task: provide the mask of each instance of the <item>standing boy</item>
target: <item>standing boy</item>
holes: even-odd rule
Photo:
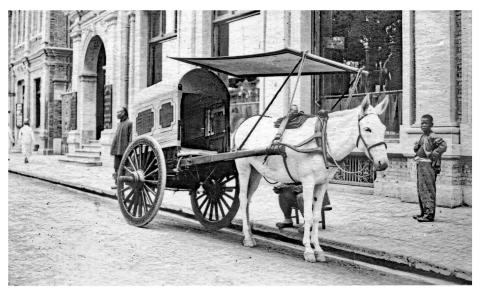
[[[446,142],[441,138],[435,135],[431,129],[433,125],[433,117],[427,114],[422,116],[421,121],[421,128],[423,133],[419,141],[415,142],[414,148],[415,154],[415,160],[417,163],[417,189],[419,200],[419,204],[421,213],[412,217],[420,222],[430,222],[434,221],[435,214],[436,188],[436,176],[440,173],[441,165],[441,155],[446,151],[447,147]]]

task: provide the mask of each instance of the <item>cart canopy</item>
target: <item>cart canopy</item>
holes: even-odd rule
[[[288,48],[281,50],[256,54],[237,56],[225,56],[206,58],[169,57],[173,59],[237,77],[258,77],[281,76],[287,76],[302,57],[303,52]],[[330,73],[349,72],[357,72],[359,69],[334,61],[312,54],[307,53],[301,75],[314,75]],[[296,75],[299,68],[292,74]]]

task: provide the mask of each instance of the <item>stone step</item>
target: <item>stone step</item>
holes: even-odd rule
[[[100,146],[100,141],[98,140],[91,140],[90,139],[89,144],[99,144]]]
[[[101,152],[100,152],[96,150],[82,149],[77,149],[72,153],[77,154],[75,153],[82,154],[90,156],[101,156]]]
[[[80,165],[87,166],[102,166],[102,162],[98,161],[84,160],[78,160],[70,159],[67,157],[63,158],[60,158],[59,160],[60,162],[73,163]]]
[[[85,149],[91,151],[95,151],[100,152],[102,148],[103,147],[99,144],[83,144],[82,147],[82,149]]]
[[[99,161],[101,157],[98,154],[97,156],[89,155],[87,153],[87,155],[76,153],[71,153],[66,155],[68,157],[66,158],[77,160],[84,160]]]

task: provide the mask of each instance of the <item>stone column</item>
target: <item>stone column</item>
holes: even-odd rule
[[[128,89],[129,97],[128,103],[130,109],[133,104],[134,98],[134,94],[135,86],[134,88],[135,68],[135,32],[136,27],[135,23],[136,11],[131,11],[128,16],[129,24],[129,43],[130,41],[129,48],[130,48],[129,53],[129,82]]]
[[[70,35],[72,42],[72,67],[71,88],[72,92],[77,92],[77,128],[74,130],[68,132],[67,140],[68,152],[72,153],[73,152],[80,147],[82,140],[81,130],[83,118],[81,116],[81,110],[80,93],[80,83],[79,85],[80,78],[80,74],[83,57],[81,57],[82,49],[82,32],[79,23],[79,19],[78,15],[72,15],[75,19],[74,23],[70,29]]]
[[[416,86],[416,119],[414,127],[419,127],[421,115],[429,113],[433,116],[435,124],[452,143],[458,144],[458,125],[454,117],[455,113],[455,96],[453,87],[455,83],[455,69],[452,61],[455,61],[454,52],[454,42],[452,28],[452,11],[415,11],[415,30],[416,58],[415,68]]]
[[[40,116],[41,124],[40,128],[39,135],[40,144],[39,153],[45,155],[49,154],[48,147],[48,105],[49,99],[51,95],[50,90],[51,79],[50,74],[50,66],[47,64],[45,64],[42,69],[41,94],[41,109]]]
[[[110,149],[117,124],[116,115],[116,111],[121,104],[118,99],[126,100],[125,99],[126,90],[121,86],[124,84],[124,76],[122,76],[125,67],[124,65],[125,61],[120,59],[121,47],[122,42],[126,42],[126,36],[122,33],[121,38],[117,39],[118,24],[119,16],[119,12],[113,12],[105,17],[107,39],[104,43],[107,58],[106,63],[106,84],[112,84],[112,129],[103,129],[99,143],[101,144],[102,148],[101,160],[103,165],[112,166],[113,168],[113,160],[110,154]]]
[[[460,140],[460,156],[461,154],[460,170],[462,181],[462,186],[463,202],[472,207],[472,11],[461,11],[461,26],[460,30],[461,38],[461,92],[461,104],[462,112],[460,126],[461,135]]]
[[[135,54],[133,64],[134,69],[133,72],[135,75],[131,83],[133,90],[133,101],[135,101],[135,96],[138,92],[140,90],[146,87],[147,83],[147,73],[146,69],[148,62],[148,21],[147,12],[143,11],[137,11],[135,16],[134,47],[134,52]]]
[[[95,140],[96,124],[96,74],[83,74],[79,76],[79,86],[77,106],[78,107],[77,112],[78,129],[80,130],[81,134],[81,143],[88,143],[89,140]]]

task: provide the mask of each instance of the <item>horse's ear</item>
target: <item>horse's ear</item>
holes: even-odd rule
[[[377,114],[378,115],[382,115],[385,111],[389,103],[389,97],[387,94],[384,99],[380,103],[375,106],[375,111]]]
[[[362,101],[361,105],[360,106],[360,110],[362,114],[365,114],[367,110],[370,105],[370,98],[369,94],[367,94]]]

